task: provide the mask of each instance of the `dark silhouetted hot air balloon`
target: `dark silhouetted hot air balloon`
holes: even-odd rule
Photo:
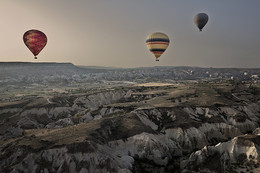
[[[36,57],[46,45],[47,43],[47,39],[46,35],[42,32],[38,30],[30,30],[26,32],[25,32],[23,36],[23,40],[25,44],[28,48],[33,54],[35,57],[36,60],[38,58]]]
[[[198,13],[198,14],[194,16],[194,22],[195,24],[199,29],[201,32],[203,28],[207,23],[209,18],[207,14],[203,13]]]
[[[152,53],[155,57],[157,62],[158,61],[160,60],[158,58],[162,55],[169,45],[170,41],[168,36],[166,34],[158,32],[157,32],[150,34],[146,39],[146,45],[147,47]]]

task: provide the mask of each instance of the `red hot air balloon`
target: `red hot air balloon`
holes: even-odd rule
[[[28,48],[33,54],[35,57],[36,60],[38,58],[36,57],[46,45],[47,43],[47,39],[46,35],[42,32],[38,30],[30,30],[26,32],[25,32],[23,36],[23,40],[25,44]]]

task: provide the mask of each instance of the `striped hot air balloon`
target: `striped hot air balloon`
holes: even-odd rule
[[[28,48],[33,54],[35,57],[36,60],[38,58],[36,57],[41,51],[45,46],[47,43],[47,39],[46,35],[42,32],[38,30],[30,30],[26,32],[25,32],[23,36],[23,40],[25,44]]]
[[[162,55],[169,45],[170,41],[168,36],[166,34],[158,32],[157,32],[150,34],[146,39],[146,45],[147,47],[152,53],[155,57],[157,62],[158,60],[159,62],[159,57]]]

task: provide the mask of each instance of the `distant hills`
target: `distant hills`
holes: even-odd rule
[[[42,77],[51,76],[49,77],[65,76],[69,77],[70,76],[82,74],[87,73],[94,73],[98,71],[98,70],[93,69],[81,68],[72,64],[73,63],[53,63],[45,62],[41,63],[21,62],[0,62],[0,80],[2,79],[11,78],[18,79],[16,78],[37,77]]]
[[[223,80],[231,79],[236,80],[251,80],[253,75],[257,79],[260,75],[260,68],[210,68],[194,67],[182,66],[178,67],[164,66],[147,67],[129,68],[116,68],[110,67],[88,66],[76,66],[71,63],[53,63],[45,62],[41,63],[23,62],[0,62],[0,83],[17,83],[15,82],[36,83],[61,82],[65,80],[67,83],[74,82],[89,82],[106,80],[111,81],[122,81],[143,82],[158,81],[162,82],[166,81],[189,80]]]

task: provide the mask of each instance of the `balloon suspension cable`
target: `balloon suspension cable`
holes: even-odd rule
[[[36,55],[34,58],[35,59],[37,59]]]

